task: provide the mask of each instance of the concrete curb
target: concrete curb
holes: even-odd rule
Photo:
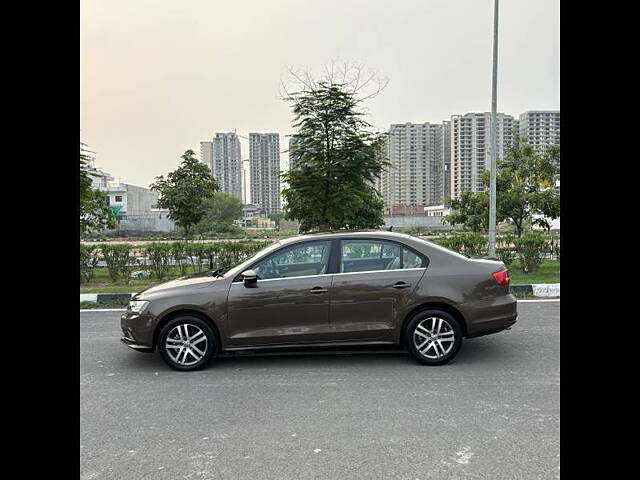
[[[556,283],[554,284],[540,284],[514,285],[510,286],[510,292],[528,296],[545,298],[546,297],[560,297],[560,283]],[[80,294],[80,302],[89,302],[101,304],[101,303],[122,302],[127,302],[134,293],[106,294],[96,293],[98,294]]]
[[[101,304],[101,303],[124,302],[128,301],[134,293],[105,294],[98,293],[96,294],[80,294],[80,302],[88,302]]]

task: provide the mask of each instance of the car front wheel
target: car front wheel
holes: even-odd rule
[[[458,322],[452,315],[440,310],[426,310],[416,314],[408,323],[405,336],[405,344],[414,358],[424,365],[444,365],[457,355],[462,343],[462,331]]]
[[[170,367],[180,371],[196,370],[206,365],[216,353],[217,347],[217,339],[214,332],[207,322],[197,317],[191,316],[180,316],[168,322],[162,329],[158,338],[158,348],[163,359]]]

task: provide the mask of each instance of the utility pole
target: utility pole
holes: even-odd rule
[[[489,217],[489,256],[495,257],[496,253],[496,204],[497,144],[497,66],[498,44],[498,16],[499,0],[494,0],[493,51],[492,95],[491,128],[490,179],[490,194]]]

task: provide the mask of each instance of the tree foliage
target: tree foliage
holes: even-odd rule
[[[85,144],[80,143],[80,171],[79,176],[80,200],[79,213],[80,231],[81,235],[87,233],[111,228],[115,228],[117,224],[112,211],[109,207],[107,194],[101,191],[91,189],[92,179],[97,173],[94,168],[89,165],[90,158]]]
[[[289,155],[296,159],[295,167],[281,176],[287,187],[282,191],[285,202],[285,219],[300,221],[302,232],[314,230],[376,228],[383,224],[383,200],[373,185],[387,162],[380,156],[380,147],[383,137],[371,131],[371,125],[364,120],[363,101],[372,96],[362,96],[362,88],[374,80],[373,76],[364,82],[360,82],[360,71],[356,68],[357,76],[349,77],[350,68],[345,66],[339,74],[333,70],[317,82],[308,75],[304,78],[296,76],[303,88],[296,92],[288,93],[286,100],[292,103],[296,141]]]
[[[206,218],[217,222],[226,223],[230,223],[242,217],[243,213],[243,202],[236,197],[225,192],[216,192],[213,197],[207,200],[206,205],[207,209]]]
[[[560,206],[559,197],[553,188],[559,162],[559,146],[552,145],[543,153],[539,153],[529,144],[523,143],[518,146],[511,146],[504,160],[499,162],[496,183],[496,222],[511,220],[519,238],[529,225],[536,224],[549,228],[545,219],[533,219],[533,215],[541,215],[553,219],[558,218],[560,214]],[[488,231],[489,203],[489,171],[483,173],[483,182],[486,188],[485,192],[463,192],[459,199],[452,200],[451,207],[454,213],[445,218],[449,224],[461,224],[473,231]]]
[[[197,159],[193,150],[187,150],[182,156],[183,161],[177,169],[169,173],[166,180],[163,176],[156,177],[156,181],[150,186],[152,190],[159,192],[158,206],[169,210],[169,218],[185,231],[185,237],[189,237],[192,227],[200,222],[204,217],[207,211],[206,201],[212,198],[219,189],[218,183],[212,176],[209,167]]]
[[[233,224],[233,221],[242,217],[243,211],[243,204],[238,198],[225,192],[218,191],[210,198],[205,201],[205,214],[202,220],[194,227],[193,232],[201,234],[210,233],[243,233],[241,229]]]

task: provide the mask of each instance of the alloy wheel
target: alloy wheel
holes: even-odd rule
[[[452,327],[447,320],[437,317],[428,317],[420,322],[413,331],[413,341],[417,351],[426,358],[433,360],[443,359],[453,348],[455,341],[455,333]]]
[[[206,354],[208,347],[208,340],[203,330],[194,324],[184,323],[176,326],[170,331],[166,338],[165,345],[166,351],[172,360],[176,363],[183,366],[190,366],[199,362]]]

